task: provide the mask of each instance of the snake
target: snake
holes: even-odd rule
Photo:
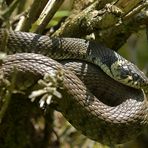
[[[2,29],[0,29],[0,45],[5,44],[7,48],[0,48],[0,51],[9,54],[3,60],[0,68],[0,72],[4,74],[8,78],[12,76],[14,69],[24,74],[24,78],[29,72],[36,77],[42,77],[51,71],[56,72],[61,69],[64,73],[63,84],[64,89],[60,91],[62,95],[62,99],[55,99],[57,104],[57,108],[75,128],[82,132],[86,136],[96,141],[106,144],[118,144],[123,143],[137,136],[148,123],[147,111],[147,100],[143,89],[147,89],[148,85],[148,78],[139,70],[137,66],[125,59],[116,52],[93,41],[88,41],[84,39],[74,38],[51,38],[45,35],[39,35],[34,33],[18,32]]]

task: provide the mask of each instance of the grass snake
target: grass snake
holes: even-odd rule
[[[38,78],[43,76],[51,71],[63,70],[64,74],[63,84],[64,90],[60,90],[62,94],[62,99],[55,99],[58,105],[58,108],[71,124],[79,130],[85,135],[92,139],[106,144],[123,143],[138,135],[142,131],[143,127],[147,125],[148,121],[147,112],[148,114],[146,97],[142,89],[147,89],[148,85],[148,79],[136,66],[125,59],[115,52],[99,44],[92,41],[87,41],[83,39],[69,38],[51,38],[47,36],[39,35],[31,33],[8,31],[4,29],[0,29],[0,44],[6,44],[7,48],[0,49],[9,55],[3,60],[0,71],[2,73],[7,77],[11,77],[14,68],[25,76],[28,72]],[[52,59],[60,60],[61,64]]]

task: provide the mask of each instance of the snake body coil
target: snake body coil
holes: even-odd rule
[[[112,50],[109,49],[97,43],[89,41],[83,40],[85,39],[69,38],[51,38],[47,36],[43,36],[32,33],[16,32],[11,31],[7,31],[1,28],[0,33],[0,44],[3,40],[3,39],[7,38],[7,45],[8,49],[7,53],[29,52],[40,53],[44,55],[48,56],[54,59],[78,59],[93,63],[99,66],[107,75],[125,85],[139,89],[148,87],[148,78],[139,70],[137,66],[128,61]]]
[[[53,60],[42,55],[47,55],[60,59],[82,59],[86,58],[90,62],[94,61],[97,65],[100,62],[96,62],[95,52],[99,57],[101,62],[104,68],[108,75],[108,70],[112,75],[116,75],[112,68],[116,65],[117,58],[123,61],[122,57],[111,51],[95,43],[79,39],[64,39],[57,38],[51,39],[46,36],[42,36],[29,33],[25,33],[8,31],[6,39],[7,39],[6,44],[8,48],[7,54],[15,54],[13,55],[8,55],[3,61],[0,70],[7,78],[11,77],[14,69],[24,74],[24,77],[28,72],[36,76],[44,77],[43,76],[51,71],[58,71],[59,69],[63,70],[64,74],[63,84],[64,90],[60,90],[63,96],[62,99],[55,99],[58,105],[58,109],[68,120],[68,121],[85,135],[97,141],[107,144],[122,143],[136,136],[142,131],[143,127],[148,124],[147,109],[147,100],[142,90],[133,88],[119,83],[106,75],[98,68],[86,62],[82,61],[63,63],[65,67]],[[147,86],[147,79],[142,72],[137,69],[137,67],[127,61],[127,65],[122,62],[118,62],[127,70],[130,70],[130,77],[134,78],[135,80],[127,84],[138,88]],[[2,44],[5,35],[4,30],[0,30],[0,43]],[[93,93],[93,90],[98,99],[87,89],[89,88]],[[112,59],[109,63],[105,62],[106,58]],[[115,99],[110,103],[107,102],[112,99]],[[78,52],[75,56],[74,51]],[[116,60],[112,58],[116,56]],[[113,102],[117,100],[117,104]],[[119,68],[123,73],[122,69]],[[106,63],[106,66],[103,64]]]

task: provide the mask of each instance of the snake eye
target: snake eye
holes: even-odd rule
[[[133,76],[133,80],[136,81],[139,79],[139,75],[136,73],[134,73]]]
[[[121,72],[121,76],[123,79],[128,77],[129,75],[129,71],[125,69],[122,69]]]

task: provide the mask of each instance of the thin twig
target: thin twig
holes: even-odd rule
[[[81,11],[87,7],[91,4],[94,3],[95,0],[73,0],[72,9],[74,11],[80,12]]]
[[[40,16],[38,20],[37,19],[37,24],[39,24],[39,25],[36,30],[35,32],[38,33],[42,33],[42,32],[47,25],[50,21],[59,8],[63,2],[65,0],[50,0],[45,7]]]
[[[12,98],[13,97],[11,97],[15,89],[16,80],[17,72],[15,69],[15,68],[14,66],[14,71],[13,75],[11,79],[11,82],[3,77],[3,75],[1,72],[1,78],[0,78],[2,82],[3,80],[4,86],[5,90],[4,88],[5,93],[4,96],[1,97],[4,97],[4,102],[0,111],[0,123],[1,123],[4,116],[8,108],[10,102]]]
[[[36,20],[40,14],[40,13],[45,6],[47,1],[48,0],[34,0],[33,4],[32,4],[30,9],[28,13],[28,16],[27,14],[23,20],[23,22],[21,22],[22,26],[21,24],[21,28],[18,28],[22,31],[28,31],[31,27],[31,26]]]
[[[129,18],[133,18],[131,17],[133,16],[139,12],[144,8],[148,6],[148,2],[144,2],[146,3],[139,4],[139,6],[138,6],[131,11],[126,15],[123,17],[123,20],[125,20]]]
[[[123,11],[125,15],[135,8],[138,7],[141,3],[145,3],[144,0],[119,0],[114,4],[121,9],[123,10],[121,11]]]
[[[6,19],[9,18],[12,13],[16,7],[19,2],[19,0],[14,0],[7,9],[4,10],[1,15],[2,17],[2,18]]]
[[[23,15],[22,17],[21,15],[18,23],[15,29],[15,31],[19,31],[23,28],[23,24],[25,21],[25,16]]]
[[[4,102],[2,107],[0,111],[0,123],[1,123],[7,109],[10,101],[11,99],[11,95],[12,95],[10,91],[7,91],[4,97],[5,101],[4,99],[5,102]]]

